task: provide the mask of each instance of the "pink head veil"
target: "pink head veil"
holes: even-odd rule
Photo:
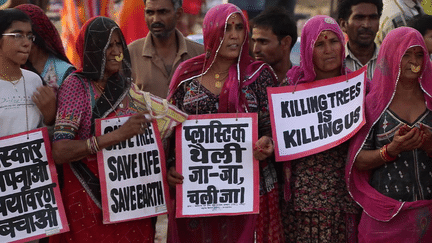
[[[290,84],[310,82],[314,81],[316,77],[316,74],[314,70],[313,57],[313,52],[315,43],[317,39],[321,32],[326,30],[331,31],[336,34],[342,46],[341,56],[341,60],[345,60],[345,48],[344,50],[345,40],[342,31],[336,21],[332,18],[328,16],[322,15],[317,15],[312,18],[306,22],[303,28],[301,36],[300,55],[300,66],[296,66],[292,68],[287,72],[287,76]],[[343,64],[341,68],[341,73],[344,74],[346,73],[345,65]]]
[[[351,140],[346,171],[346,180],[349,192],[356,202],[361,205],[366,213],[373,218],[380,221],[388,221],[396,215],[401,209],[404,204],[408,207],[414,204],[418,206],[420,202],[401,202],[383,195],[369,185],[369,179],[370,175],[368,171],[359,171],[353,165],[358,152],[362,149],[364,142],[370,131],[381,115],[390,104],[394,96],[400,73],[400,64],[403,56],[408,49],[415,46],[419,46],[423,49],[424,55],[424,60],[419,81],[422,88],[428,109],[432,111],[432,75],[431,64],[427,50],[422,35],[414,29],[407,27],[401,27],[391,31],[384,40],[380,48],[378,56],[377,65],[371,84],[371,89],[369,93],[366,97],[366,124]]]
[[[249,55],[248,35],[249,31],[248,22],[246,18],[238,7],[232,4],[221,4],[212,8],[206,13],[203,24],[203,32],[205,53],[181,63],[176,70],[170,83],[168,99],[171,99],[171,97],[179,85],[184,81],[204,75],[210,68],[215,60],[224,38],[227,22],[230,16],[234,14],[239,14],[243,20],[245,28],[245,38],[236,64],[230,67],[228,77],[223,86],[219,99],[219,112],[243,112],[244,108],[242,105],[242,96],[239,100],[239,91],[242,87],[251,83],[260,75],[257,75],[262,68],[272,69],[267,65],[262,62],[254,62]]]

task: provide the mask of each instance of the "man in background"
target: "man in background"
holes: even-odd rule
[[[343,0],[339,2],[338,9],[338,18],[342,31],[346,33],[348,37],[348,41],[345,47],[346,65],[350,70],[354,71],[359,69],[368,64],[367,73],[367,78],[372,81],[372,79],[375,68],[379,49],[374,40],[379,27],[379,21],[383,8],[382,0]]]
[[[273,68],[277,76],[279,84],[286,82],[286,74],[292,66],[290,59],[291,50],[297,39],[297,28],[296,24],[285,9],[272,7],[267,9],[253,19],[251,23],[252,33],[252,49],[255,60],[266,62]]]
[[[408,24],[408,26],[413,28],[420,32],[421,33],[423,37],[430,56],[431,56],[432,52],[432,15],[428,15],[424,14],[426,15],[419,15],[413,18]]]
[[[204,51],[202,45],[185,38],[175,27],[183,12],[182,5],[182,0],[144,0],[145,6],[145,20],[150,32],[146,37],[137,40],[128,45],[131,58],[133,80],[141,90],[147,91],[165,99],[168,93],[169,84],[175,70],[180,63],[188,59],[203,53]]]

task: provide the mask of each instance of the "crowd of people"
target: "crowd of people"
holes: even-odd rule
[[[425,15],[417,0],[339,0],[337,20],[325,15],[314,16],[305,23],[300,36],[300,66],[293,66],[289,55],[298,38],[297,27],[291,12],[279,7],[269,7],[250,20],[239,7],[231,3],[214,6],[206,13],[203,23],[204,46],[183,36],[176,26],[183,13],[182,0],[144,0],[148,36],[128,44],[115,20],[100,16],[91,18],[83,25],[76,41],[76,52],[80,58],[80,65],[73,66],[66,56],[59,34],[42,9],[31,3],[0,11],[0,137],[48,126],[52,142],[52,155],[61,179],[61,194],[71,231],[49,237],[49,242],[155,242],[155,217],[113,224],[103,224],[97,152],[144,132],[150,120],[146,114],[150,110],[138,98],[141,89],[166,99],[187,114],[258,113],[258,140],[254,147],[253,157],[259,162],[259,214],[184,218],[176,218],[175,187],[185,179],[176,167],[175,136],[171,136],[165,146],[167,177],[172,201],[168,203],[168,242],[242,242],[432,242],[432,69],[430,55],[432,51],[432,33],[431,16]],[[275,162],[267,87],[296,86],[347,75],[367,65],[365,81],[366,91],[364,106],[366,123],[350,140],[321,152],[293,160],[282,162]],[[131,115],[126,123],[112,133],[95,136],[95,119]]]

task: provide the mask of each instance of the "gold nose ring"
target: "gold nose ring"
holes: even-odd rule
[[[419,64],[419,66],[411,65],[411,71],[415,73],[418,73],[420,71],[421,67]]]
[[[115,60],[118,62],[121,62],[122,61],[124,57],[123,53],[119,53],[121,54],[119,56],[115,56]]]

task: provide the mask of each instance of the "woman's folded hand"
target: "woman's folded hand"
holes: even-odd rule
[[[170,187],[175,188],[176,184],[182,184],[183,182],[184,177],[176,171],[174,166],[173,166],[169,168],[167,175],[167,180]]]
[[[273,154],[274,150],[274,144],[272,138],[267,136],[262,136],[256,143],[254,147],[253,155],[255,159],[259,160],[263,160],[267,158]]]

